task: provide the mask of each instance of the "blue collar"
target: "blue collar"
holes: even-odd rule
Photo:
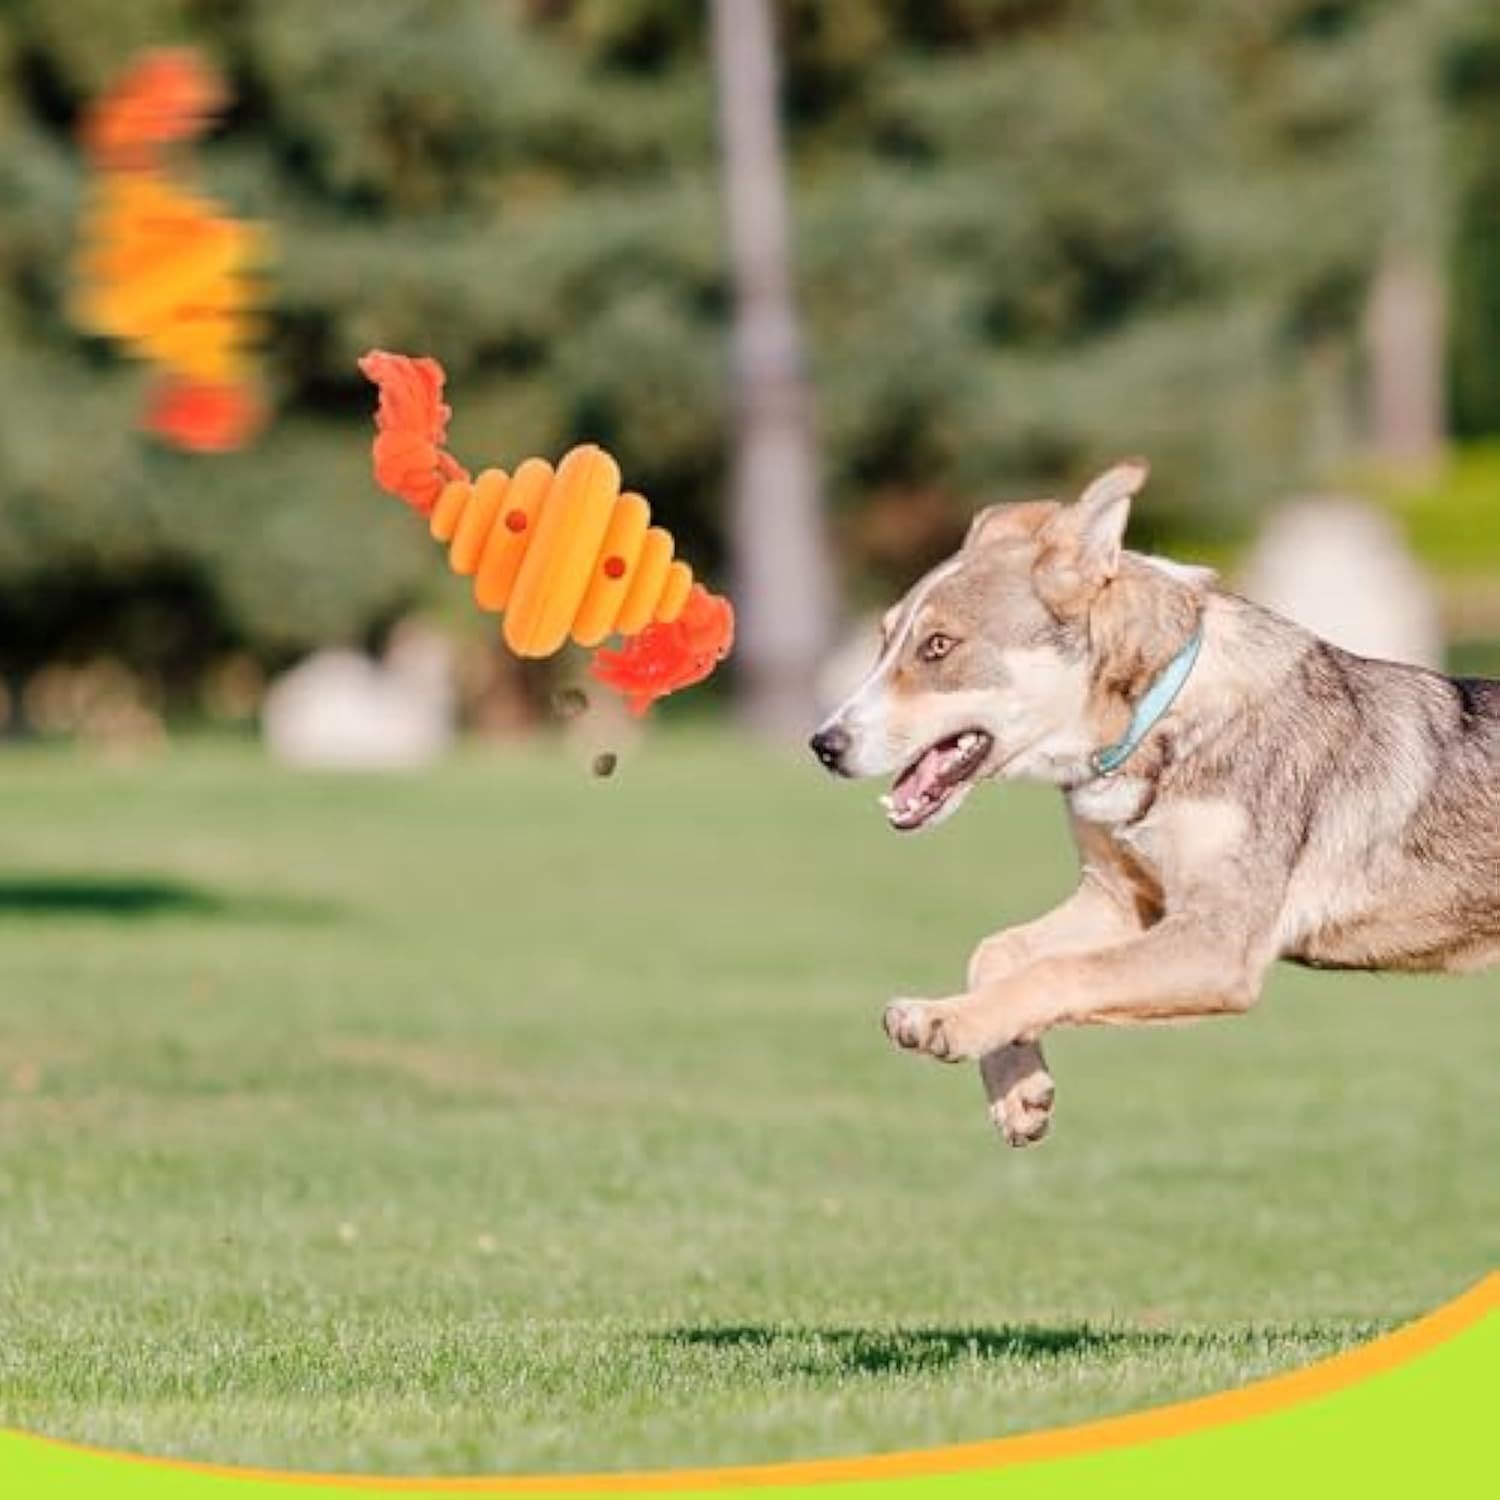
[[[1136,705],[1125,735],[1114,743],[1094,752],[1090,757],[1090,765],[1096,776],[1110,775],[1119,769],[1168,711],[1190,676],[1202,645],[1201,626],[1175,656]]]

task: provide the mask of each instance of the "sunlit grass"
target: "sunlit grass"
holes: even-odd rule
[[[112,766],[54,752],[0,758],[0,1413],[6,1422],[112,1445],[282,1466],[459,1471],[675,1464],[892,1449],[1067,1422],[1224,1386],[1325,1354],[1455,1294],[1495,1260],[1500,1122],[1493,1107],[1495,978],[1426,982],[1285,973],[1249,1019],[1178,1030],[1062,1036],[1052,1049],[1061,1100],[1054,1137],[1034,1152],[1010,1153],[989,1134],[973,1074],[892,1055],[876,1024],[885,997],[950,989],[978,935],[1041,908],[1066,890],[1070,865],[1060,813],[1046,796],[999,790],[932,837],[903,842],[883,828],[872,794],[700,732],[650,739],[604,782],[562,748],[463,759],[431,777],[340,780],[275,773],[241,747]]]

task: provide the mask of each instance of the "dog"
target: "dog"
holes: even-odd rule
[[[1039,1039],[1057,1025],[1120,1025],[1245,1013],[1277,958],[1328,969],[1460,972],[1500,961],[1500,684],[1358,657],[1221,588],[1211,572],[1124,550],[1128,511],[1149,470],[1130,459],[1097,476],[1075,502],[1031,501],[993,506],[977,515],[959,552],[926,574],[883,619],[879,657],[861,684],[810,739],[824,768],[843,777],[895,776],[884,804],[892,827],[912,833],[950,818],[982,780],[1036,778],[1062,790],[1081,869],[1076,892],[1041,919],[987,936],[972,953],[964,992],[936,1000],[898,999],[884,1009],[884,1030],[898,1047],[945,1061],[979,1060],[993,1121],[1011,1145],[1031,1144],[1047,1134],[1056,1094]]]

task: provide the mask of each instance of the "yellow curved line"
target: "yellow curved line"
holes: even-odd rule
[[[7,1435],[89,1456],[199,1475],[313,1487],[388,1492],[431,1492],[511,1494],[686,1491],[926,1477],[1097,1453],[1165,1438],[1179,1437],[1276,1412],[1341,1390],[1413,1360],[1478,1323],[1488,1313],[1500,1307],[1500,1273],[1491,1272],[1463,1295],[1392,1333],[1309,1366],[1227,1391],[1140,1412],[1051,1430],[953,1446],[862,1457],[700,1469],[479,1477],[387,1477],[274,1470],[163,1459],[10,1430]]]

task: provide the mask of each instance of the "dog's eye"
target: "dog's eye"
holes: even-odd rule
[[[941,660],[948,655],[957,643],[954,638],[941,632],[933,632],[923,641],[919,649],[919,655],[923,661],[933,662]]]

